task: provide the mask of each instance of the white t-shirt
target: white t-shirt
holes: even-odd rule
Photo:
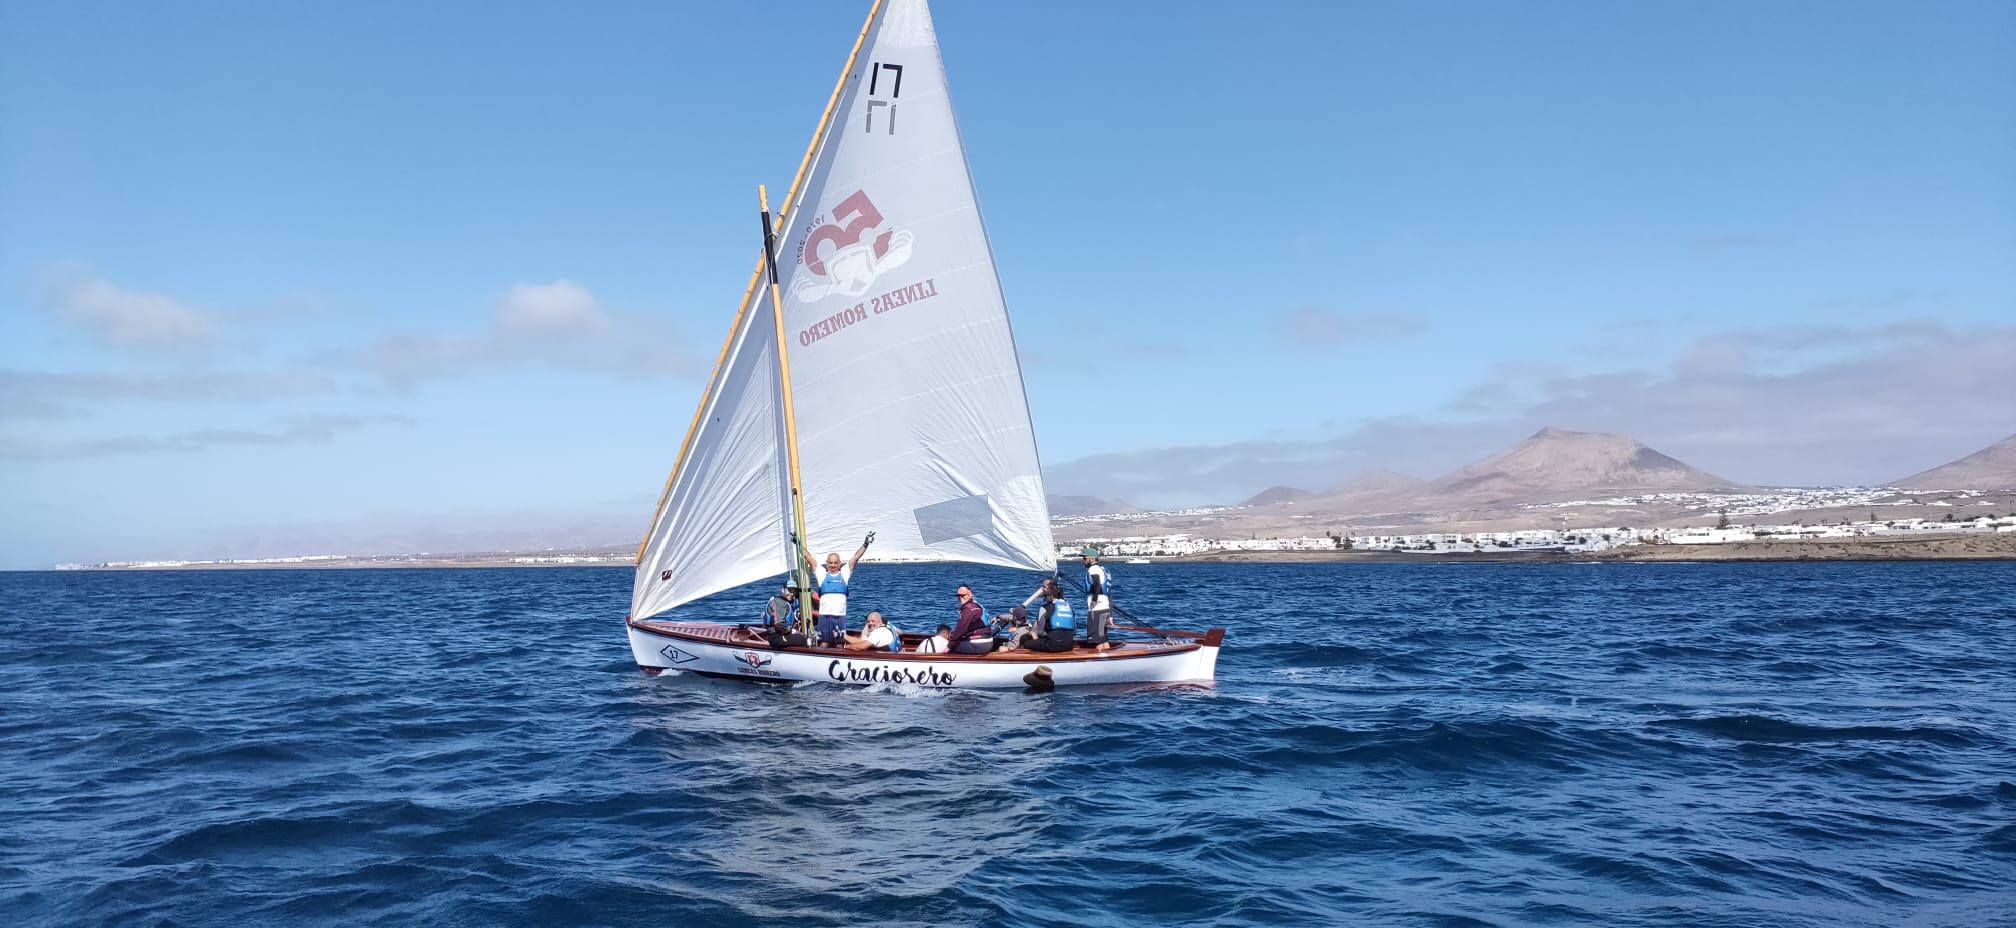
[[[921,653],[944,653],[949,647],[950,641],[941,635],[934,635],[920,642],[917,650]]]
[[[847,593],[824,593],[819,597],[818,616],[846,616]],[[823,565],[814,565],[814,589],[823,586],[829,574]],[[851,585],[851,566],[843,566],[840,572],[840,578]]]
[[[1088,592],[1091,588],[1092,583],[1096,582],[1102,591],[1102,595],[1094,596],[1088,595],[1088,611],[1111,610],[1110,597],[1103,594],[1106,581],[1106,575],[1103,565],[1095,564],[1088,568]]]
[[[881,649],[887,649],[894,639],[892,629],[885,625],[868,630],[865,635],[866,641],[873,647]]]

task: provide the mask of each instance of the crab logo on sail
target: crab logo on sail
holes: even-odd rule
[[[914,239],[908,230],[890,230],[886,219],[864,190],[856,190],[827,211],[831,221],[820,221],[803,240],[797,258],[811,276],[801,276],[792,283],[792,294],[801,302],[814,303],[836,294],[857,298],[868,292],[878,278],[910,261]]]

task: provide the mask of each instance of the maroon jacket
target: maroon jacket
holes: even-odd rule
[[[949,639],[955,644],[972,638],[979,637],[981,632],[986,631],[991,637],[991,628],[984,618],[984,610],[976,599],[969,599],[960,606],[960,615],[959,620]]]

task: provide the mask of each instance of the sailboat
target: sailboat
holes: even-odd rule
[[[639,668],[771,682],[814,681],[955,688],[1016,687],[1036,665],[1047,665],[1056,685],[1211,680],[1224,634],[1120,625],[1114,647],[1057,653],[999,650],[983,655],[919,653],[920,634],[902,635],[902,651],[772,646],[754,622],[764,599],[722,607],[699,600],[788,572],[808,591],[804,553],[847,549],[873,532],[872,562],[963,562],[1053,574],[1057,563],[1032,423],[1006,307],[951,106],[935,31],[926,0],[875,0],[773,222],[766,189],[758,187],[764,246],[636,557],[628,640]]]

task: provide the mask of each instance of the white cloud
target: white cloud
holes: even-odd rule
[[[1106,454],[1055,465],[1045,473],[1052,492],[1101,496],[1152,505],[1232,501],[1277,483],[1322,490],[1374,466],[1427,477],[1445,473],[1543,426],[1626,433],[1690,464],[1746,483],[1765,485],[1877,484],[1944,463],[2007,436],[2016,426],[2016,327],[1959,328],[1910,319],[1883,325],[1753,328],[1699,337],[1664,368],[1576,371],[1555,363],[1507,362],[1466,390],[1434,420],[1373,420],[1334,438],[1305,441],[1260,441]]]
[[[498,302],[495,311],[495,320],[501,332],[545,336],[591,334],[605,330],[611,321],[590,292],[579,284],[565,279],[548,284],[520,283],[512,285]]]
[[[694,362],[667,322],[651,316],[608,312],[588,288],[569,280],[513,284],[493,305],[491,316],[479,330],[467,333],[401,333],[383,338],[365,349],[359,363],[394,384],[408,386],[421,381],[526,365],[595,371],[626,376],[653,377],[686,374]]]
[[[1062,495],[1091,495],[1150,507],[1232,503],[1270,486],[1283,485],[1318,491],[1332,488],[1367,470],[1384,469],[1425,477],[1438,475],[1523,437],[1520,426],[1506,423],[1430,422],[1406,417],[1367,421],[1336,437],[1307,440],[1265,440],[1159,448],[1100,454],[1046,467],[1046,489]]]
[[[0,369],[0,419],[57,418],[78,415],[105,404],[135,401],[159,403],[246,403],[330,392],[335,386],[333,379],[320,373],[294,371],[184,372],[163,374],[104,372],[58,372]]]
[[[1347,344],[1397,340],[1421,334],[1429,328],[1426,318],[1418,314],[1394,312],[1341,312],[1321,306],[1305,306],[1274,314],[1273,325],[1278,341],[1293,347],[1327,347]]]
[[[131,290],[83,270],[68,267],[46,273],[41,296],[45,307],[66,321],[82,329],[103,345],[126,350],[187,350],[208,347],[219,334],[216,315],[164,295]]]
[[[1600,372],[1503,381],[1489,388],[1520,398],[1517,412],[1525,421],[1630,433],[1704,469],[1752,484],[1877,483],[1939,464],[2007,435],[2016,424],[2016,327],[1951,328],[1937,323],[1914,321],[1889,325],[1752,329],[1702,338],[1665,370]]]
[[[168,452],[196,452],[224,446],[282,446],[330,442],[340,435],[380,424],[410,425],[413,421],[403,416],[362,416],[331,414],[317,414],[290,417],[277,421],[271,429],[205,429],[162,435],[133,435],[87,438],[51,438],[0,436],[0,460],[54,460]]]

